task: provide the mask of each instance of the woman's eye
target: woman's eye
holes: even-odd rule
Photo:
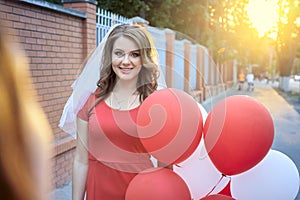
[[[140,56],[140,53],[138,52],[134,52],[130,55],[135,58]]]
[[[114,54],[119,57],[122,57],[124,55],[123,52],[119,51],[115,51]]]

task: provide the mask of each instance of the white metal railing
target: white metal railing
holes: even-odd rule
[[[129,21],[129,19],[125,17],[111,12],[100,8],[98,8],[96,14],[96,44],[98,45],[101,41],[110,28],[112,26],[116,24],[121,24],[128,23]]]

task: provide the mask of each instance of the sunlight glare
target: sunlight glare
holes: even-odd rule
[[[258,31],[260,37],[261,37],[267,32],[271,30],[275,27],[277,26],[278,15],[277,12],[277,0],[249,0],[249,2],[246,8],[250,19],[253,24],[253,25]]]

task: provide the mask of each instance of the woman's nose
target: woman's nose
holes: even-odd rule
[[[129,54],[125,54],[123,60],[122,59],[123,64],[129,64],[130,63]]]

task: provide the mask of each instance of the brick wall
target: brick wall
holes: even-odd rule
[[[54,137],[53,165],[53,187],[59,187],[71,180],[71,169],[75,145],[75,141],[68,134],[63,132],[58,126],[61,115],[65,104],[71,92],[71,85],[77,76],[82,62],[87,55],[96,45],[96,24],[96,7],[93,1],[86,1],[82,3],[66,3],[64,7],[41,1],[29,0],[11,1],[13,0],[0,0],[0,19],[1,23],[8,28],[10,34],[16,35],[25,51],[30,61],[30,68],[34,84],[37,90],[38,99],[45,112],[52,129]]]

